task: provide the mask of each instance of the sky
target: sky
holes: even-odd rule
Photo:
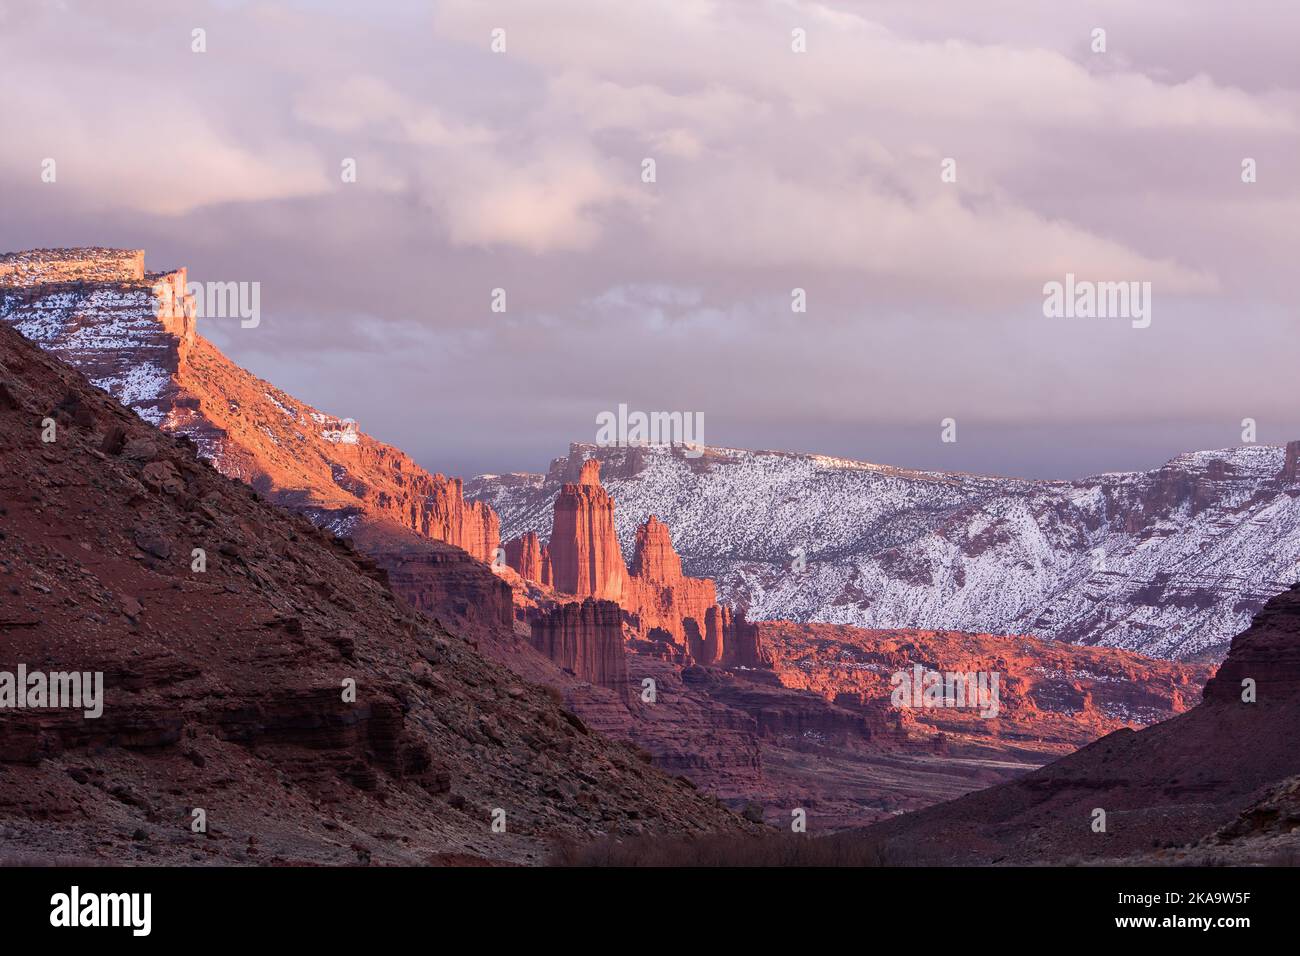
[[[1300,247],[1300,8],[1289,0],[1096,2],[768,2],[764,0],[347,2],[0,1],[0,251],[85,244],[145,249],[150,270],[187,266],[193,281],[260,282],[261,323],[203,319],[199,330],[252,372],[450,475],[542,469],[572,441],[595,441],[598,414],[618,409],[698,413],[708,444],[816,452],[904,466],[1061,478],[1157,465],[1182,451],[1239,444],[1247,417],[1264,443],[1297,438],[1295,250]],[[1124,317],[1045,316],[1044,285],[1070,275],[1087,282],[1151,283],[1149,326]]]

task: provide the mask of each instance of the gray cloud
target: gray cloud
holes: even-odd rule
[[[107,244],[148,248],[151,268],[188,264],[195,279],[261,280],[264,323],[257,330],[208,329],[237,362],[448,472],[538,467],[573,439],[592,439],[596,412],[618,406],[703,411],[708,441],[819,451],[917,465],[1056,475],[1151,464],[1189,446],[1234,444],[1243,416],[1258,418],[1263,441],[1300,436],[1288,365],[1296,323],[1289,276],[1300,229],[1300,193],[1290,172],[1300,151],[1300,78],[1290,43],[1300,15],[1290,4],[1258,2],[1240,16],[1195,0],[1057,5],[874,2],[829,4],[678,1],[662,4],[447,2],[436,4],[172,3],[0,3],[0,76],[7,90],[0,155],[0,246]],[[1068,272],[1092,279],[1152,281],[1155,300],[1152,328],[1134,331],[1125,321],[1043,318],[1041,285]],[[953,415],[963,426],[957,446],[938,445],[938,419]],[[790,313],[791,288],[807,289],[808,314]],[[1242,157],[1258,160],[1259,183],[1240,182]],[[58,183],[39,181],[43,158],[58,160]],[[488,311],[495,287],[507,289],[509,312]],[[1090,52],[1090,30],[1107,29],[1107,53]],[[956,159],[958,183],[940,182],[940,160]],[[808,53],[790,52],[794,27],[807,30]],[[207,30],[207,53],[190,52],[193,28]],[[495,27],[506,29],[507,53],[488,50]],[[340,182],[343,159],[356,159],[358,182]],[[643,158],[656,159],[657,183],[640,181]]]

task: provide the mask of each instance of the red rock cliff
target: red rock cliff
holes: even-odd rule
[[[722,616],[723,646],[723,662],[728,665],[755,668],[772,668],[773,662],[771,654],[763,642],[759,625],[746,620],[743,614],[735,615],[730,607],[723,606],[721,610]]]
[[[661,631],[699,663],[763,667],[770,666],[761,649],[757,630],[718,604],[713,580],[686,576],[667,525],[652,515],[638,528],[630,573],[624,563],[614,525],[614,501],[600,483],[600,461],[591,458],[581,464],[577,482],[565,482],[555,504],[552,536],[547,549],[534,552],[535,544],[525,535],[507,551],[507,561],[526,578],[523,567],[544,566],[549,552],[551,583],[558,592],[614,600],[633,618],[642,635]]]
[[[622,610],[613,602],[588,598],[580,603],[574,602],[559,605],[543,616],[531,622],[532,642],[536,649],[580,679],[614,690],[626,699],[628,687],[628,672],[622,629]]]

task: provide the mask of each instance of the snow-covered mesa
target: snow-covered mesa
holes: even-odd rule
[[[652,513],[667,523],[689,574],[715,577],[722,598],[747,609],[751,618],[1022,634],[1131,649],[1162,657],[1218,656],[1268,598],[1295,583],[1300,565],[1300,481],[1284,476],[1287,452],[1280,446],[1255,445],[1186,454],[1150,472],[1110,473],[1076,481],[1037,481],[902,469],[822,456],[716,449],[693,461],[667,448],[605,448],[575,444],[545,475],[482,476],[467,484],[467,495],[489,502],[500,515],[503,541],[530,529],[549,536],[551,502],[575,459],[601,457],[603,482],[617,501],[616,522],[624,554],[630,554],[636,526]]]

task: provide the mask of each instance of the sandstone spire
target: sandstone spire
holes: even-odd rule
[[[550,564],[548,551],[540,545],[536,532],[528,531],[504,544],[506,562],[524,578],[547,586],[551,584]]]
[[[553,528],[548,547],[551,562],[553,587],[562,593],[620,601],[628,587],[628,574],[620,549],[614,525],[614,501],[599,482],[600,462],[594,459],[584,463],[578,482],[566,483],[557,497],[554,513]]]
[[[672,584],[678,582],[683,576],[680,558],[673,546],[668,526],[652,514],[637,530],[634,554],[631,569],[631,575],[645,580]]]

